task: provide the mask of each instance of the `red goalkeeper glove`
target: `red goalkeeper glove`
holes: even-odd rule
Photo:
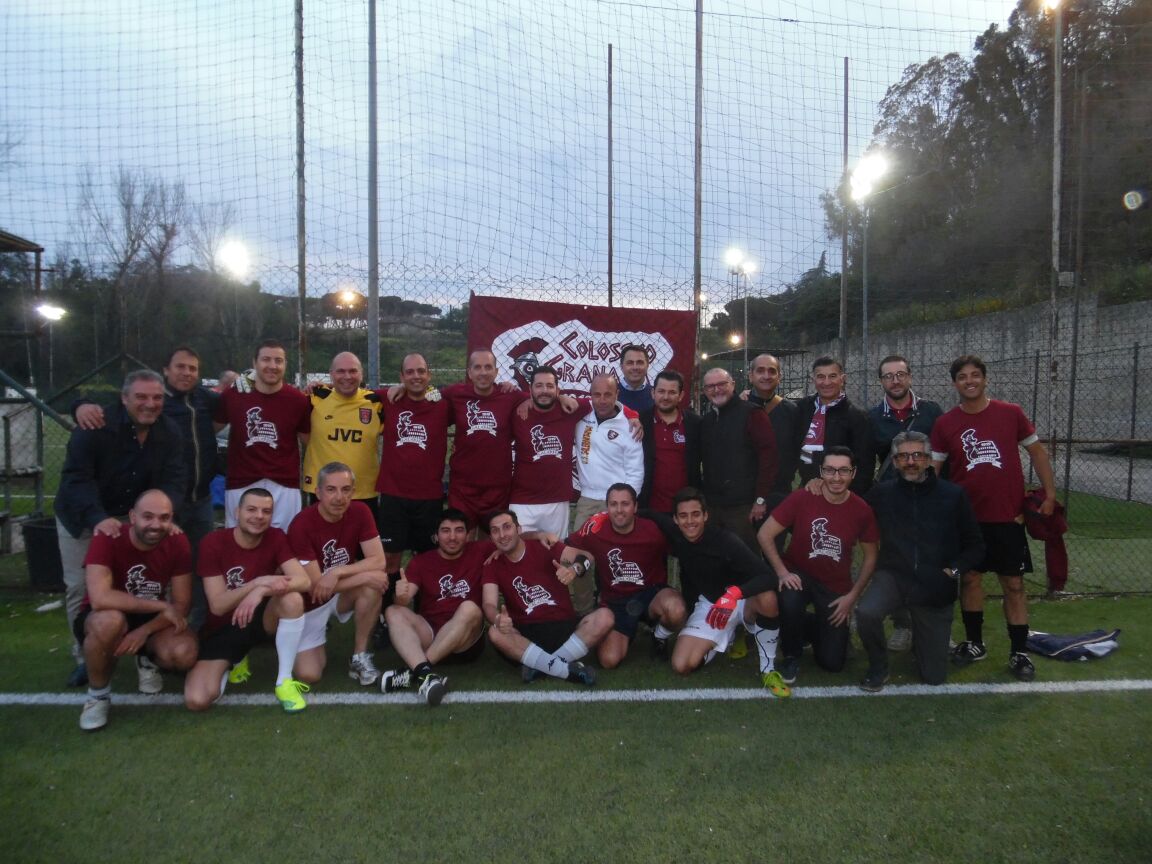
[[[727,625],[732,613],[737,607],[738,602],[742,599],[742,592],[738,586],[729,586],[721,597],[714,602],[707,615],[706,622],[710,627],[719,630],[724,629]]]

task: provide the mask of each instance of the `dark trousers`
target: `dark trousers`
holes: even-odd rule
[[[822,668],[831,672],[840,672],[845,664],[850,633],[847,625],[833,626],[829,621],[829,604],[841,596],[801,572],[802,587],[800,591],[781,587],[778,592],[778,598],[781,623],[780,646],[783,657],[796,658],[801,656],[806,637],[811,642],[815,661]],[[807,612],[809,605],[813,607],[814,615]]]
[[[908,605],[913,636],[913,655],[920,678],[927,684],[942,684],[946,679],[949,662],[949,643],[954,615],[954,602],[941,607]],[[868,655],[870,669],[888,668],[887,644],[883,626],[885,618],[906,604],[894,575],[891,571],[877,570],[856,607],[858,635]]]

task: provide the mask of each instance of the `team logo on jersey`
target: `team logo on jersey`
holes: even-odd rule
[[[961,434],[960,439],[968,462],[966,470],[972,470],[976,465],[988,464],[998,468],[1002,467],[1000,450],[993,440],[978,440],[976,430],[969,428]]]
[[[529,615],[539,606],[557,606],[556,602],[545,588],[539,585],[527,585],[521,576],[516,576],[513,581],[513,586],[525,608],[525,613]]]
[[[345,565],[351,563],[351,557],[347,549],[341,546],[337,546],[335,538],[326,542],[322,548],[321,565],[321,569],[322,573],[326,573],[332,568]]]
[[[466,404],[466,416],[467,426],[466,435],[471,435],[475,432],[486,432],[496,438],[497,432],[497,420],[495,414],[491,411],[480,408],[479,400],[468,400]]]
[[[245,584],[244,575],[244,569],[238,566],[229,569],[225,574],[225,584],[227,590],[233,590],[238,589]]]
[[[158,599],[163,588],[159,582],[148,579],[146,575],[146,565],[138,564],[128,568],[125,585],[127,592],[138,599]]]
[[[438,581],[440,592],[439,600],[444,600],[452,598],[467,599],[470,592],[470,587],[468,581],[462,578],[454,581],[454,577],[450,574],[444,574]]]
[[[538,424],[530,429],[530,437],[533,448],[533,463],[547,457],[563,458],[563,449],[559,437],[554,435],[544,435],[543,425]]]
[[[262,407],[256,406],[249,409],[246,413],[246,422],[247,440],[245,446],[252,446],[256,444],[266,444],[274,449],[278,448],[278,432],[274,423],[262,419]]]
[[[686,444],[686,437],[684,433],[678,429],[673,431],[672,439],[674,443],[679,445]]]
[[[426,449],[428,436],[425,424],[412,423],[413,411],[404,411],[399,414],[396,427],[397,435],[397,448],[406,444],[413,444],[422,449]]]
[[[616,430],[609,430],[605,436],[610,440],[616,440],[619,436],[619,432]]]
[[[623,560],[621,550],[616,547],[607,552],[607,557],[612,577],[612,585],[626,583],[640,585],[644,585],[644,574],[636,563]]]
[[[811,551],[808,558],[827,557],[836,562],[840,562],[842,554],[842,544],[840,538],[829,534],[827,530],[828,518],[823,517],[813,520],[810,538]]]
[[[372,421],[373,409],[369,407],[360,407],[358,410],[359,421],[364,425],[370,425]]]

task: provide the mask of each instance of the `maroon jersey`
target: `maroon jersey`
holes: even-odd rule
[[[434,402],[426,400],[412,400],[405,394],[394,403],[385,399],[382,406],[383,426],[382,434],[383,442],[380,470],[376,486],[377,491],[393,496],[414,500],[430,500],[443,498],[442,482],[447,448],[447,429],[450,417],[450,405],[444,398]]]
[[[1019,446],[1029,444],[1037,440],[1035,428],[1018,405],[991,399],[988,406],[977,414],[966,413],[959,407],[953,408],[938,419],[932,429],[930,439],[933,459],[947,459],[950,480],[963,488],[969,495],[977,521],[1007,523],[1015,520],[1022,512],[1025,493],[1024,478]]]
[[[668,551],[666,538],[658,526],[651,520],[638,517],[630,534],[621,534],[616,531],[605,512],[589,518],[576,534],[565,541],[568,545],[590,552],[594,556],[597,580],[600,590],[600,605],[605,606],[626,601],[630,596],[651,587],[667,585],[666,559]]]
[[[493,500],[495,510],[507,505],[512,473],[512,419],[516,409],[529,395],[519,391],[501,393],[498,387],[486,396],[477,395],[470,381],[442,388],[441,392],[450,404],[455,431],[453,450],[450,460],[449,489],[450,499],[458,490],[465,501],[476,499],[478,493],[492,492],[480,497]]]
[[[234,529],[225,528],[210,532],[200,543],[196,569],[200,578],[223,576],[226,590],[235,590],[261,576],[280,573],[282,564],[295,558],[285,532],[272,526],[263,536],[260,543],[254,549],[246,549],[235,541]],[[202,635],[214,632],[229,623],[231,616],[218,616],[208,611],[202,630]]]
[[[579,399],[579,408],[568,415],[557,405],[544,412],[531,408],[525,420],[514,414],[512,422],[515,462],[510,500],[518,504],[548,504],[570,500],[573,490],[573,445],[576,426],[591,409],[591,403],[586,399]]]
[[[656,512],[669,513],[673,511],[673,495],[687,484],[688,478],[685,452],[687,440],[683,412],[679,411],[675,423],[668,423],[662,420],[658,412],[654,412],[653,423],[653,434],[654,460],[652,486],[649,507]]]
[[[514,625],[552,621],[564,621],[576,617],[568,587],[562,584],[556,575],[556,569],[553,562],[559,560],[564,546],[558,543],[547,549],[538,541],[525,541],[525,555],[518,562],[511,562],[502,554],[483,567],[482,584],[495,584],[504,598],[506,609]]]
[[[453,559],[444,558],[437,549],[414,556],[409,562],[405,570],[406,579],[417,588],[417,611],[437,630],[447,622],[465,600],[471,600],[479,606],[481,602],[481,579],[483,562],[495,547],[488,541],[466,543],[460,557]]]
[[[151,600],[165,599],[167,588],[173,576],[191,572],[191,552],[188,537],[184,534],[168,535],[156,546],[147,550],[140,550],[130,541],[131,528],[125,524],[117,538],[111,538],[103,534],[94,534],[88,548],[83,565],[101,565],[111,569],[113,589],[127,593],[138,599]],[[87,608],[91,604],[86,593],[81,605]]]
[[[297,434],[308,434],[310,430],[311,404],[308,396],[290,385],[285,385],[278,391],[269,395],[254,390],[245,394],[233,388],[225,391],[215,405],[213,420],[230,425],[229,436],[226,486],[230,489],[243,488],[264,478],[284,486],[297,488],[300,484],[300,455]]]
[[[377,538],[379,534],[370,510],[363,502],[353,501],[340,521],[333,523],[324,519],[316,505],[305,508],[293,520],[289,527],[288,538],[293,553],[304,565],[315,560],[322,574],[334,567],[352,563],[362,558],[361,543]],[[306,610],[318,608],[309,595],[305,595]]]
[[[866,502],[854,493],[849,493],[848,499],[838,504],[832,504],[821,495],[814,495],[802,488],[790,494],[770,515],[779,523],[792,529],[792,537],[783,559],[789,568],[808,575],[829,589],[842,595],[852,590],[851,570],[853,549],[856,542],[879,542],[879,531],[873,512]]]

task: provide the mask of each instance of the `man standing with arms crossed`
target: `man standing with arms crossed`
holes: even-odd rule
[[[1022,575],[1033,570],[1022,517],[1025,488],[1019,447],[1026,449],[1046,494],[1039,511],[1046,516],[1052,513],[1058,498],[1050,458],[1033,425],[1018,405],[991,399],[987,396],[987,367],[977,355],[964,355],[953,362],[949,371],[961,403],[939,418],[931,433],[932,462],[938,474],[947,460],[950,479],[967,493],[984,538],[985,556],[981,563],[962,575],[961,606],[966,639],[953,649],[952,661],[960,667],[986,658],[987,652],[983,639],[984,571],[996,572],[1004,593],[1004,610],[1010,644],[1009,670],[1020,681],[1032,681],[1036,671],[1025,650],[1028,634],[1028,610]]]

